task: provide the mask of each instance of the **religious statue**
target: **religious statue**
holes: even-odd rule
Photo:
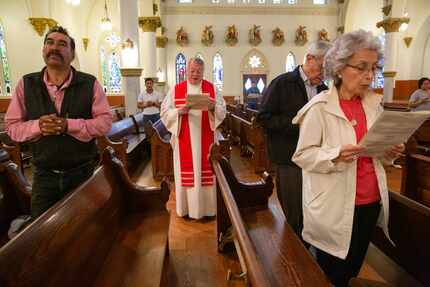
[[[276,46],[280,46],[284,43],[285,39],[284,36],[284,32],[278,27],[273,30],[272,31],[272,43]]]
[[[176,40],[177,44],[183,47],[184,46],[188,45],[189,42],[188,35],[185,31],[183,27],[181,26],[179,30],[176,33]]]
[[[324,28],[318,32],[318,36],[319,40],[325,41],[329,41],[327,42],[331,41],[329,39],[327,30],[325,30]]]
[[[228,26],[225,35],[225,41],[228,45],[233,46],[238,42],[238,33],[236,29],[235,25],[230,25],[232,26]]]
[[[206,46],[210,46],[213,42],[214,39],[214,35],[211,29],[212,29],[212,25],[208,26],[205,26],[205,27],[202,33],[201,39],[201,43]]]
[[[307,40],[307,35],[306,26],[301,26],[300,24],[297,30],[296,29],[295,41],[296,45],[302,46],[307,43],[308,39]]]
[[[259,45],[262,41],[260,33],[260,26],[258,26],[254,24],[252,28],[249,31],[249,43],[254,46],[255,46]]]

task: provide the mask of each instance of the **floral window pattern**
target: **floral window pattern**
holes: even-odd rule
[[[104,47],[100,48],[100,64],[101,68],[102,84],[103,89],[105,93],[108,91],[109,81],[108,82],[107,72],[106,57]]]
[[[111,94],[116,94],[121,93],[121,80],[120,65],[120,61],[118,53],[114,51],[110,53],[108,61],[109,69],[109,80],[108,93]]]
[[[377,70],[374,76],[374,79],[371,85],[371,88],[383,88],[384,86],[384,82],[383,69],[381,70]],[[385,42],[385,34],[382,34],[378,36],[378,38],[380,41],[382,46],[382,50],[384,50]],[[378,66],[383,67],[384,65],[384,58],[383,58],[379,61]]]
[[[220,54],[218,53],[214,55],[213,62],[213,80],[216,90],[217,94],[221,93],[223,88],[223,67],[222,58]]]
[[[286,72],[290,72],[294,70],[296,66],[296,64],[295,57],[293,53],[289,52],[286,59]]]
[[[181,53],[179,53],[176,58],[176,83],[179,83],[185,80],[186,78],[186,60],[185,56]]]
[[[5,93],[6,95],[10,95],[11,91],[11,85],[9,67],[7,57],[5,40],[3,27],[0,22],[0,65],[2,69],[3,83],[0,82],[0,94]],[[2,87],[4,83],[4,91],[2,91]]]

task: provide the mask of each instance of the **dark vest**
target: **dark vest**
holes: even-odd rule
[[[55,106],[48,93],[47,88],[43,80],[44,71],[35,73],[28,74],[23,77],[24,81],[24,94],[26,113],[26,120],[36,120],[44,115],[56,113],[60,117],[72,119],[92,119],[92,111],[93,89],[95,78],[91,75],[80,72],[73,69],[73,77],[70,85],[66,88],[60,114],[56,112]],[[97,148],[94,139],[89,142],[82,142],[69,135],[60,135],[44,136],[30,145],[32,150],[33,158],[33,163],[38,167],[49,169],[67,170],[79,166],[96,158],[97,154]]]

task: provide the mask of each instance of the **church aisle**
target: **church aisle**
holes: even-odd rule
[[[216,235],[216,218],[211,218],[199,220],[177,217],[175,210],[175,200],[174,185],[167,205],[171,215],[169,238],[169,254],[166,259],[161,286],[172,287],[184,286],[189,287],[227,287],[245,286],[241,281],[234,281],[229,284],[226,280],[227,273],[230,268],[235,273],[240,273],[240,267],[234,254],[221,255],[217,252]],[[239,147],[234,146],[231,155],[231,163],[239,179],[246,181],[253,181],[261,178],[253,172],[252,164],[249,158],[240,157]],[[147,186],[159,186],[160,182],[153,180],[151,162],[143,168],[136,171],[132,178],[137,184]],[[399,193],[401,184],[401,169],[387,168],[387,175],[390,189]],[[384,282],[383,278],[366,260],[358,277]],[[270,209],[278,216],[284,216],[276,197],[276,190],[269,199]],[[374,252],[374,248],[369,248],[370,252]]]

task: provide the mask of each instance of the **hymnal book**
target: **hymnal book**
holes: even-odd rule
[[[188,106],[192,109],[201,110],[208,110],[208,107],[211,102],[210,98],[208,93],[204,93],[200,94],[187,94],[186,101],[186,106]]]
[[[383,111],[383,112],[358,144],[366,149],[363,154],[365,156],[383,156],[385,151],[392,147],[394,145],[405,143],[408,139],[422,124],[426,119],[430,117],[430,111],[405,112],[397,111]]]

